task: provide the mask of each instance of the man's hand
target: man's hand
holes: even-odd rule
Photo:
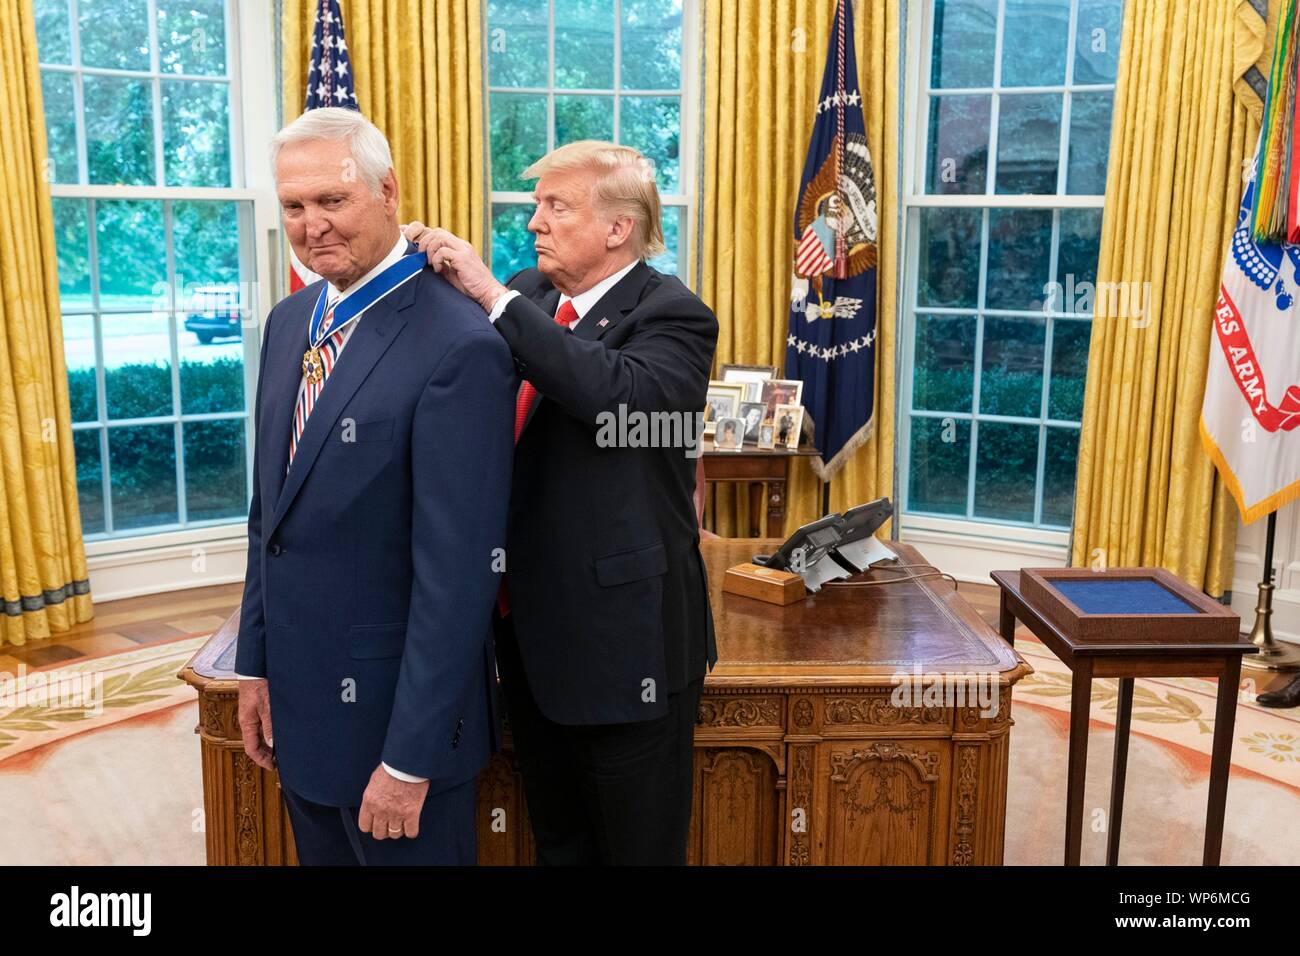
[[[273,740],[268,685],[267,679],[245,679],[238,681],[238,720],[245,752],[256,764],[268,770],[275,770],[275,763],[272,751]]]
[[[416,244],[421,252],[425,253],[432,267],[446,278],[463,294],[474,300],[486,311],[490,312],[500,296],[509,291],[494,276],[470,243],[443,229],[429,227],[417,221],[403,226],[402,231],[406,239]]]
[[[380,766],[374,770],[364,793],[357,824],[362,832],[370,833],[376,840],[418,837],[420,815],[429,785],[427,780],[416,783],[400,781]]]

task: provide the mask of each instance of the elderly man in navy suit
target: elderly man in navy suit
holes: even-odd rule
[[[475,303],[455,290],[401,236],[397,220],[398,190],[387,141],[357,111],[329,108],[307,112],[276,135],[271,149],[284,224],[295,253],[324,279],[286,298],[273,309],[264,328],[256,407],[257,432],[246,579],[236,657],[240,721],[246,753],[261,766],[278,769],[300,860],[307,864],[473,863],[475,857],[474,780],[496,744],[490,613],[497,590],[510,487],[515,368],[508,348]]]

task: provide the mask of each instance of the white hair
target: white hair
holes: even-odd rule
[[[380,182],[393,166],[391,151],[387,139],[379,129],[358,111],[339,107],[325,107],[306,111],[278,132],[270,141],[270,160],[274,176],[280,149],[287,144],[313,141],[342,140],[347,142],[356,166],[356,175],[376,194],[380,194]]]

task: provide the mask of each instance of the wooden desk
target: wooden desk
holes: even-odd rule
[[[694,864],[999,864],[1003,859],[1012,683],[1033,670],[939,577],[875,587],[830,587],[785,609],[720,591],[724,569],[778,542],[718,539],[702,542],[710,579],[721,662],[706,680],[695,737],[695,790],[688,859]],[[209,864],[279,864],[295,862],[289,826],[273,774],[257,768],[243,752],[236,722],[236,684],[231,674],[236,626],[232,618],[191,661],[180,675],[199,690],[199,719]],[[497,864],[532,863],[535,858],[519,779],[508,747],[486,767],[479,781],[479,862]],[[940,676],[986,675],[997,707],[924,698],[923,690]],[[897,544],[903,563],[923,563],[915,548]],[[917,692],[911,702],[890,700],[897,689]],[[900,576],[876,570],[869,579]]]
[[[747,444],[740,452],[705,450],[702,455],[706,482],[735,482],[748,484],[750,497],[750,537],[757,537],[762,533],[761,520],[766,485],[767,536],[774,538],[784,538],[785,490],[790,460],[801,457],[814,457],[818,454],[815,448],[801,446],[796,452],[785,448],[765,450]]]
[[[1203,864],[1219,865],[1232,739],[1242,655],[1258,651],[1248,638],[1225,644],[1124,644],[1074,641],[1045,619],[1021,594],[1019,571],[994,571],[990,575],[1000,588],[1000,635],[1013,645],[1016,620],[1023,623],[1072,671],[1064,865],[1080,865],[1091,687],[1092,678],[1119,677],[1106,865],[1117,866],[1121,827],[1134,677],[1205,676],[1218,678]]]

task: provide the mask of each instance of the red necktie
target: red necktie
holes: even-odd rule
[[[538,394],[536,389],[527,381],[523,381],[517,396],[516,404],[514,430],[514,438],[517,443],[531,408]],[[566,327],[579,318],[571,300],[566,300],[559,308],[554,318],[555,323]]]
[[[527,381],[523,381],[517,396],[514,426],[514,439],[517,444],[530,410],[538,395],[537,390]],[[565,301],[558,309],[554,319],[557,324],[567,327],[579,318],[571,299]],[[503,576],[497,599],[498,611],[503,618],[510,611],[506,581]]]

